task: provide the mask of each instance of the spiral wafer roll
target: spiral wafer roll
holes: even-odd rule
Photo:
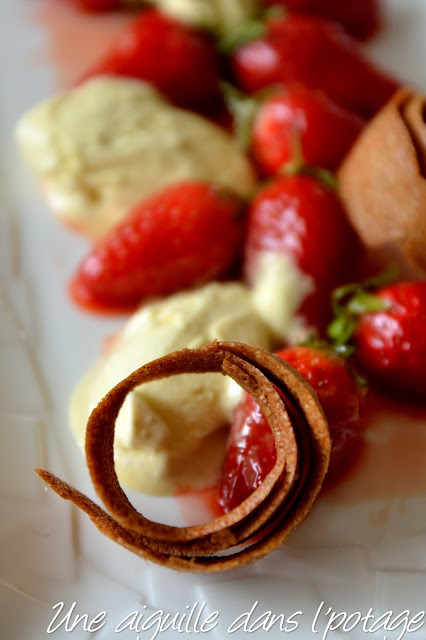
[[[106,510],[49,472],[38,469],[37,473],[62,497],[71,501],[88,514],[99,530],[105,535],[143,558],[179,571],[214,572],[231,570],[253,563],[278,547],[302,521],[312,507],[328,468],[331,444],[327,423],[315,393],[302,377],[280,358],[261,349],[240,343],[216,341],[200,349],[185,349],[165,356],[143,366],[113,388],[93,411],[89,419],[86,435],[86,456],[90,475],[96,491]],[[183,373],[200,373],[218,372],[231,377],[254,398],[260,406],[272,429],[277,453],[275,465],[262,484],[245,500],[230,512],[202,525],[178,527],[152,522],[134,508],[121,488],[115,472],[113,447],[115,421],[127,394],[135,387],[149,381]]]

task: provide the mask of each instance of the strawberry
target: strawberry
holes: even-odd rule
[[[245,392],[243,400],[235,408],[225,461],[218,489],[218,500],[221,507],[226,512],[237,506],[259,486],[275,464],[276,458],[274,439],[271,430],[258,405],[250,395]]]
[[[295,131],[300,137],[303,157],[307,163],[323,167],[333,171],[337,168],[344,156],[363,128],[364,122],[360,117],[338,106],[324,94],[299,85],[290,88],[286,91],[278,91],[265,99],[258,108],[252,124],[251,145],[253,158],[263,175],[273,175],[279,172],[282,167],[290,161],[292,157]]]
[[[89,12],[100,12],[118,9],[122,7],[124,3],[119,0],[68,0],[70,4],[71,4],[84,11]]]
[[[93,13],[103,12],[121,9],[142,7],[146,4],[144,0],[68,0],[69,3],[79,9],[86,12]]]
[[[85,80],[98,75],[109,75],[129,77],[152,83],[173,102],[182,107],[198,109],[207,107],[219,97],[219,66],[218,57],[213,40],[207,35],[154,10],[149,10],[144,12],[129,25],[119,36],[111,48],[95,66],[88,70],[81,80]]]
[[[311,279],[313,286],[311,292],[306,295],[299,312],[307,321],[308,325],[324,330],[330,315],[330,296],[338,281],[343,282],[350,280],[357,268],[360,251],[358,240],[348,222],[344,211],[335,193],[314,178],[306,175],[279,177],[259,190],[249,209],[244,264],[245,277],[250,284],[255,284],[258,277],[261,255],[265,252],[273,252],[289,256],[300,271]]]
[[[381,8],[379,0],[268,0],[264,0],[263,4],[267,7],[274,6],[283,6],[288,10],[300,13],[314,15],[338,22],[350,35],[361,40],[366,40],[375,34],[379,29],[381,22]]]
[[[71,284],[71,294],[76,303],[83,307],[100,310],[128,310],[147,297],[167,294],[202,284],[225,275],[235,263],[242,242],[243,220],[239,198],[220,187],[209,183],[186,182],[170,186],[152,196],[135,207],[124,220],[107,235],[82,262]]]
[[[396,283],[381,288],[373,294],[365,289],[374,288],[374,280],[362,285],[353,285],[336,292],[335,301],[350,295],[345,306],[337,305],[338,316],[329,329],[330,336],[339,343],[346,342],[352,338],[356,348],[356,357],[360,367],[371,383],[400,396],[404,396],[425,402],[426,396],[426,281]],[[368,286],[373,281],[373,286]]]
[[[326,346],[295,346],[280,351],[278,355],[296,369],[311,385],[316,392],[328,421],[332,442],[330,472],[337,474],[347,467],[359,441],[361,430],[359,419],[365,392],[348,370],[345,359]],[[227,452],[218,492],[220,506],[226,512],[237,506],[257,488],[274,466],[276,458],[274,442],[271,430],[259,407],[250,395],[246,394],[235,410]]]
[[[251,93],[276,83],[290,85],[299,83],[314,89],[321,89],[337,103],[368,118],[380,109],[398,88],[398,83],[392,78],[375,68],[363,55],[356,42],[347,35],[337,24],[315,17],[294,14],[284,17],[271,17],[264,22],[263,35],[236,47],[231,61],[237,85],[244,91]]]

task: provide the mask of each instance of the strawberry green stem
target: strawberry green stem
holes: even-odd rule
[[[323,168],[312,165],[305,162],[303,152],[300,130],[295,126],[293,129],[292,138],[292,160],[281,168],[280,174],[287,176],[306,175],[311,177],[330,190],[337,190],[337,182],[333,173]]]
[[[247,151],[251,148],[251,143],[253,124],[256,114],[262,102],[278,89],[275,85],[263,89],[249,96],[230,83],[223,81],[220,86],[227,109],[232,114],[234,123],[234,136],[238,144],[243,151]]]
[[[234,135],[240,148],[244,151],[248,151],[251,145],[251,136],[253,121],[259,105],[259,100],[255,97],[248,96],[231,84],[227,82],[221,82],[220,86],[227,109],[232,114],[234,123]]]
[[[237,49],[248,42],[263,37],[266,33],[266,28],[263,22],[256,20],[250,20],[234,32],[219,39],[218,44],[218,48],[219,52],[225,55],[230,55]]]
[[[322,349],[333,352],[338,355],[344,358],[351,356],[355,350],[352,345],[337,345],[332,343],[332,342],[321,339],[314,333],[314,334],[309,335],[304,338],[296,343],[299,346],[306,346],[311,347],[317,349]]]
[[[389,309],[390,303],[376,295],[372,292],[387,285],[394,281],[398,272],[397,267],[393,266],[377,277],[370,278],[361,283],[353,283],[340,287],[333,292],[332,299],[332,307],[335,318],[328,327],[327,334],[334,344],[338,346],[344,346],[351,340],[356,329],[360,316],[366,313],[376,312]]]
[[[249,42],[261,38],[266,35],[267,31],[266,20],[276,18],[285,17],[287,13],[283,7],[275,6],[262,12],[257,18],[251,19],[244,23],[241,27],[237,28],[234,32],[219,39],[217,45],[219,52],[225,55],[231,55],[236,49]]]
[[[304,163],[297,163],[291,162],[283,167],[281,174],[291,176],[298,175],[306,175],[311,177],[324,186],[333,191],[337,190],[337,181],[333,173],[325,169]]]

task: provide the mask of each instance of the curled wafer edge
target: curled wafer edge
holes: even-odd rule
[[[262,349],[235,342],[214,342],[200,349],[186,349],[169,354],[141,367],[115,386],[94,409],[89,419],[86,434],[86,459],[93,485],[106,511],[86,496],[48,471],[35,469],[39,476],[57,493],[87,513],[100,532],[139,556],[172,569],[191,572],[218,572],[241,568],[258,560],[278,547],[308,514],[320,489],[328,468],[331,444],[327,423],[315,393],[302,377],[280,358]],[[178,527],[152,522],[134,508],[119,484],[114,465],[114,434],[116,417],[128,393],[143,383],[183,373],[202,373],[219,372],[232,378],[255,399],[260,406],[272,430],[276,448],[276,463],[261,485],[237,507],[228,513],[202,525]]]
[[[401,277],[425,279],[426,266],[426,95],[410,87],[404,87],[384,106],[365,128],[343,162],[338,173],[339,193],[351,222],[365,245],[386,263],[393,262],[399,266]]]

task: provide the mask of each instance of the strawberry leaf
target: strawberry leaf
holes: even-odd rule
[[[257,20],[250,20],[232,33],[222,37],[218,42],[218,48],[219,52],[225,55],[230,55],[237,49],[243,45],[253,40],[263,37],[266,33],[266,26],[262,21],[255,19]]]
[[[226,35],[219,39],[218,44],[218,48],[219,52],[225,55],[230,55],[241,46],[251,41],[265,36],[267,32],[267,26],[264,22],[270,19],[286,17],[286,11],[284,7],[274,6],[262,12],[257,18],[249,20],[231,34]]]
[[[350,341],[356,329],[359,317],[366,313],[370,313],[387,310],[391,307],[390,302],[378,296],[371,292],[384,286],[395,280],[398,270],[393,266],[386,271],[378,276],[368,279],[361,283],[351,283],[338,288],[333,292],[332,299],[332,307],[335,318],[330,324],[327,330],[328,337],[337,345],[345,345]]]

